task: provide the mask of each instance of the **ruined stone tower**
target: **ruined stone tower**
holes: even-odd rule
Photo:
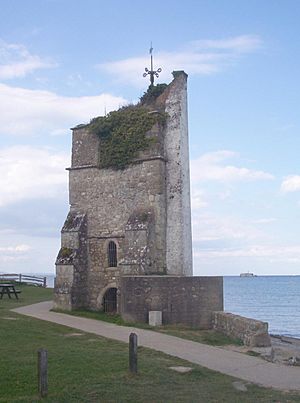
[[[156,120],[146,135],[149,146],[138,152],[133,160],[121,169],[107,166],[103,167],[103,152],[101,138],[90,130],[90,125],[79,125],[73,129],[72,154],[72,163],[69,169],[69,186],[70,210],[61,232],[61,247],[56,263],[55,307],[65,309],[83,307],[91,309],[112,311],[117,310],[127,319],[138,319],[144,321],[146,313],[150,310],[165,310],[165,318],[168,310],[173,310],[173,319],[176,305],[182,303],[171,298],[185,299],[185,310],[200,310],[195,308],[187,308],[188,294],[194,294],[193,303],[198,304],[204,280],[192,276],[192,251],[188,138],[187,107],[187,76],[183,71],[173,72],[174,79],[158,97],[146,99],[143,104],[149,116],[165,116],[164,120]]]

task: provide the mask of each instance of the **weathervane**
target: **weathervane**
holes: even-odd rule
[[[153,59],[152,52],[153,50],[152,43],[151,41],[151,46],[149,52],[151,56],[151,67],[150,71],[146,66],[145,71],[145,73],[143,73],[143,77],[146,77],[149,73],[150,77],[150,86],[153,86],[154,84],[154,76],[158,78],[159,77],[159,73],[163,70],[160,68],[158,68],[155,72],[153,69]]]

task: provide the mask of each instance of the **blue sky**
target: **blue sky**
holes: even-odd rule
[[[300,274],[300,168],[299,164],[300,88],[298,76],[300,69],[300,2],[296,0],[257,0],[155,1],[149,3],[137,1],[1,0],[0,44],[0,272],[54,272],[54,263],[60,242],[60,230],[68,210],[68,191],[66,167],[70,165],[71,134],[69,128],[139,98],[147,88],[149,82],[141,76],[149,61],[149,44],[153,41],[155,66],[163,70],[158,82],[170,82],[172,70],[185,70],[189,76],[188,84],[194,263],[194,275],[234,275],[248,270],[260,275],[283,274]]]

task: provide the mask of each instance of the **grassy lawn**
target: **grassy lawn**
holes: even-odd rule
[[[202,343],[216,346],[235,345],[243,345],[242,340],[232,338],[217,332],[213,330],[204,330],[190,329],[183,326],[182,327],[169,325],[170,326],[166,326],[158,328],[157,331],[171,335]]]
[[[22,286],[22,293],[19,301],[5,297],[0,302],[0,351],[1,355],[0,366],[0,402],[38,402],[37,387],[37,350],[42,347],[47,349],[49,357],[49,395],[43,401],[60,403],[65,402],[208,402],[300,402],[300,395],[283,393],[247,384],[248,392],[237,391],[233,386],[235,379],[145,348],[139,348],[138,375],[134,377],[128,373],[128,348],[125,344],[81,332],[77,330],[19,315],[9,311],[17,306],[29,304],[51,298],[51,290],[27,286]],[[192,373],[180,374],[168,368],[177,365],[189,366],[193,368]]]
[[[238,339],[234,339],[212,330],[206,330],[192,329],[179,325],[167,325],[159,327],[153,327],[143,323],[128,323],[123,320],[120,315],[114,314],[109,314],[98,311],[78,310],[80,309],[72,311],[65,311],[55,310],[56,312],[60,312],[75,316],[79,316],[104,321],[123,326],[135,327],[154,331],[167,334],[178,337],[206,344],[217,346],[232,345],[243,345],[242,341]]]

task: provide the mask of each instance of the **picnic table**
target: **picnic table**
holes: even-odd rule
[[[21,293],[21,290],[16,289],[14,284],[1,284],[0,282],[0,298],[1,300],[6,293],[11,300],[11,295],[14,295],[17,300],[18,298],[18,294]]]

